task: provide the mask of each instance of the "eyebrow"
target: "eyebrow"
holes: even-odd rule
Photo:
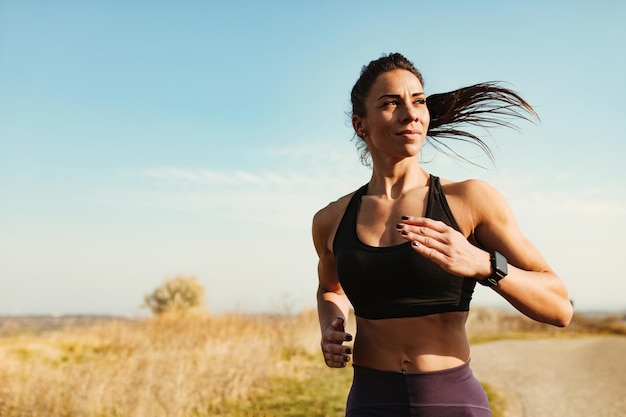
[[[385,98],[401,98],[401,95],[395,94],[384,94],[375,100],[378,101]],[[422,95],[425,96],[425,93],[423,92],[416,92],[411,95],[411,97],[422,96]]]

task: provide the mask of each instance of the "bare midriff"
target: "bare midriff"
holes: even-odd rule
[[[470,347],[465,328],[468,312],[451,312],[420,317],[398,318],[373,320],[357,317],[356,323],[357,327],[353,360],[355,365],[386,371],[423,372],[429,372],[453,368],[461,365],[468,361],[470,356]]]

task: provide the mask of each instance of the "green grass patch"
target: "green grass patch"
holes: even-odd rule
[[[492,412],[492,417],[503,417],[506,409],[507,404],[505,398],[496,391],[494,387],[489,384],[485,383],[481,383],[482,386],[486,393],[489,400],[490,405]]]
[[[352,366],[341,369],[327,369],[323,363],[319,365],[311,365],[304,371],[299,372],[300,377],[275,377],[269,381],[267,387],[253,395],[247,401],[229,404],[229,413],[220,415],[231,417],[308,417],[312,416],[327,417],[343,417],[345,413],[345,405],[352,378]]]

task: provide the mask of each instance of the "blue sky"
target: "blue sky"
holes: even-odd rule
[[[457,148],[489,169],[480,169],[424,149],[425,169],[450,179],[479,178],[490,182],[506,196],[525,232],[567,284],[578,309],[626,309],[623,265],[626,201],[626,147],[622,124],[626,107],[625,3],[614,1],[480,1],[316,2],[16,1],[0,0],[0,314],[147,314],[140,307],[144,295],[174,275],[194,275],[205,286],[210,311],[282,311],[314,307],[316,259],[310,236],[311,217],[320,208],[369,180],[369,172],[358,160],[347,115],[350,91],[362,65],[386,52],[402,52],[423,72],[427,95],[482,81],[505,81],[534,105],[542,121],[520,124],[521,132],[496,129],[484,134],[498,159],[495,168],[473,148]],[[477,288],[475,305],[500,305],[504,303],[486,288]]]

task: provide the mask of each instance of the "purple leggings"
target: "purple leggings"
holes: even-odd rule
[[[439,371],[410,373],[381,371],[354,365],[354,379],[347,402],[346,417],[492,417],[487,397],[482,387],[473,375],[468,362],[458,367]]]

